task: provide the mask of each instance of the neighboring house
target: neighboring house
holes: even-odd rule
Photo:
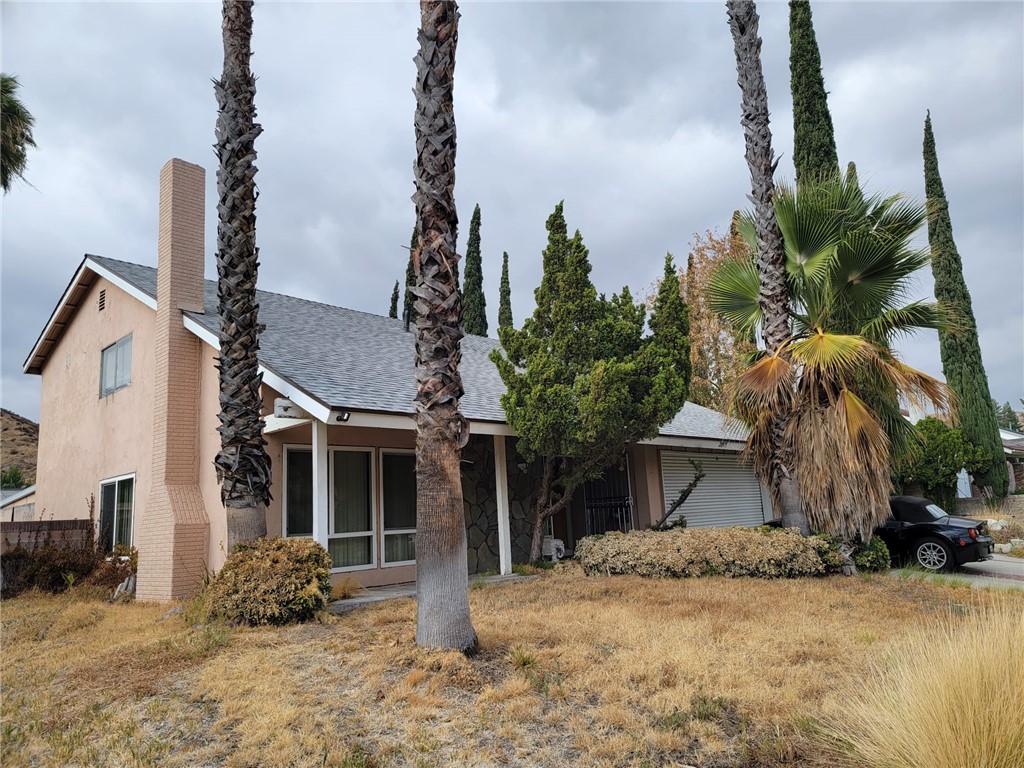
[[[1009,488],[1011,492],[1024,486],[1024,434],[1009,429],[999,428],[1000,436],[1008,464],[1009,476]]]
[[[6,489],[0,490],[0,521],[22,521],[34,519],[35,508],[34,503],[35,485],[20,489]]]
[[[185,596],[225,561],[226,521],[212,459],[219,450],[216,283],[204,280],[204,170],[174,159],[161,170],[158,269],[91,255],[84,258],[23,366],[25,372],[43,377],[35,509],[55,518],[87,517],[90,497],[105,544],[134,544],[139,550],[138,598],[163,600]],[[415,577],[414,338],[402,321],[263,291],[258,296],[263,331],[260,352],[268,449],[273,465],[273,500],[267,511],[268,534],[314,537],[330,551],[336,574],[353,573],[364,586],[412,581]],[[687,458],[700,458],[708,475],[681,510],[691,526],[758,524],[772,517],[768,499],[749,466],[738,460],[745,434],[739,423],[689,402],[656,439],[631,447],[623,461],[578,493],[569,511],[552,521],[551,532],[570,548],[587,533],[650,526],[693,475]],[[516,440],[499,403],[504,386],[488,356],[497,341],[468,335],[462,344],[463,408],[472,432],[462,460],[470,571],[510,571],[512,563],[527,559],[531,531],[529,516],[537,474],[515,451]]]

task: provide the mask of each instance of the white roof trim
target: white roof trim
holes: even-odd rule
[[[291,400],[297,405],[320,421],[326,423],[330,416],[330,409],[325,405],[312,397],[303,390],[267,367],[260,365],[259,369],[263,376],[263,381],[282,395]],[[220,344],[217,335],[187,314],[183,314],[183,323],[185,328],[216,350],[220,350]]]
[[[37,486],[33,485],[19,491],[3,500],[0,507],[6,507],[15,503],[25,498],[26,497],[34,494]]]
[[[81,288],[87,290],[88,286],[84,280],[84,274],[86,269],[109,282],[152,309],[156,310],[156,300],[141,290],[86,255],[55,307],[32,349],[23,364],[23,373],[30,374],[30,368],[40,354],[41,347],[48,342],[56,345],[58,339],[50,339],[50,333],[75,291]],[[65,324],[70,324],[70,316]]]
[[[641,441],[640,444],[654,445],[658,446],[711,449],[739,452],[745,447],[745,441],[713,438],[701,438],[681,437],[661,435],[653,439]]]
[[[87,256],[84,263],[94,272],[141,302],[155,311],[157,307],[157,303],[156,299],[130,283],[126,281],[118,275]]]
[[[302,418],[287,418],[272,416],[265,417],[265,424],[263,434],[271,434],[299,426],[310,424],[313,420]]]

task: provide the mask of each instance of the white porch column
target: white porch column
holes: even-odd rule
[[[327,440],[327,424],[315,418],[312,422],[312,457],[313,491],[313,538],[326,549],[328,545],[328,463]]]
[[[499,561],[500,573],[505,576],[512,572],[509,498],[505,443],[505,437],[499,434],[493,435],[494,443],[495,471],[498,526]]]

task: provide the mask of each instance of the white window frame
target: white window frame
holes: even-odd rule
[[[378,450],[379,456],[380,470],[379,474],[380,478],[380,547],[382,568],[415,565],[416,559],[388,562],[386,556],[385,536],[397,534],[417,533],[417,528],[409,528],[389,530],[385,528],[384,514],[385,504],[383,482],[383,463],[385,455],[410,455],[415,456],[415,450],[393,448],[382,448]]]
[[[137,490],[136,473],[128,473],[104,479],[99,482],[97,496],[102,506],[102,490],[105,485],[115,484],[115,495],[114,516],[112,524],[114,534],[114,546],[117,546],[116,538],[117,522],[117,484],[128,479],[132,481],[131,527],[130,532],[130,540],[127,546],[134,546],[134,530],[136,522],[136,494]],[[97,530],[96,535],[98,536],[103,532],[99,529],[101,512],[96,512]]]
[[[310,534],[293,534],[289,532],[287,523],[288,519],[288,512],[287,508],[288,500],[288,455],[290,450],[306,451],[312,454],[313,450],[313,446],[309,444],[295,444],[289,443],[283,445],[282,476],[283,493],[281,499],[282,503],[281,522],[281,530],[285,538],[312,538],[315,527],[315,519]]]
[[[131,385],[132,381],[132,368],[134,359],[133,340],[133,334],[129,333],[101,350],[100,371],[99,397],[104,398],[118,391]],[[118,375],[117,368],[117,353],[118,347],[126,343],[129,347],[132,360],[128,367],[128,377],[126,382],[117,386]],[[104,366],[103,364],[104,356],[111,349],[114,356],[114,379],[113,386],[104,388]]]
[[[339,567],[332,567],[331,573],[338,573],[378,569],[378,534],[376,522],[379,514],[379,495],[376,491],[379,481],[379,475],[375,459],[376,449],[372,447],[358,446],[328,446],[327,454],[328,464],[328,518],[327,533],[328,545],[331,539],[350,538],[365,538],[369,536],[371,540],[370,552],[371,563],[363,565]],[[337,534],[333,532],[334,521],[334,465],[333,454],[340,452],[361,452],[370,454],[369,467],[370,471],[369,486],[371,530]]]

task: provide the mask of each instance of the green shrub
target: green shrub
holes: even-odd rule
[[[826,572],[821,553],[829,546],[819,538],[805,538],[793,529],[714,528],[710,529],[674,529],[667,531],[634,531],[624,534],[615,532],[599,537],[588,537],[579,542],[576,549],[576,557],[587,575],[604,575],[633,574],[650,577],[749,576],[765,578],[785,578],[821,575]]]
[[[843,561],[838,540],[834,537],[828,534],[815,534],[810,538],[815,541],[818,553],[827,572],[832,573],[840,571]]]
[[[878,536],[873,536],[868,543],[859,547],[853,557],[855,564],[860,571],[874,572],[888,570],[891,562],[889,551],[884,541]]]
[[[311,619],[327,605],[331,588],[330,572],[331,564],[330,556],[323,547],[310,538],[261,538],[254,542],[238,545],[208,587],[212,612],[230,620],[240,620],[252,625],[271,624],[276,625]]]

